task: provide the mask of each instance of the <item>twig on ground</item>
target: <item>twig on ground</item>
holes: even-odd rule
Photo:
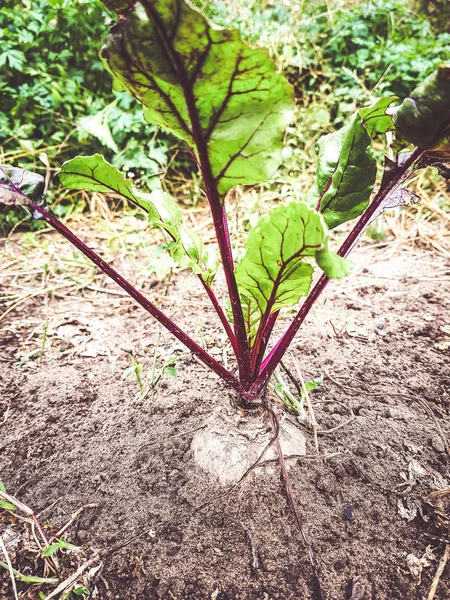
[[[333,458],[337,456],[347,455],[350,453],[347,451],[340,452],[338,451],[333,453],[325,454],[295,455],[284,456],[284,461],[305,459],[308,460],[318,460],[325,461],[329,459]],[[273,459],[269,459],[264,462],[264,465],[257,465],[257,467],[261,467],[269,463],[278,463],[278,457]]]
[[[50,510],[58,504],[63,497],[61,496],[58,498],[52,503],[43,509],[38,513],[35,515],[38,517],[40,517],[43,513],[48,511]]]
[[[19,600],[18,595],[14,572],[12,564],[10,558],[3,540],[2,536],[0,534],[0,547],[5,557],[6,562],[8,566],[9,571],[13,590],[14,594],[15,600]]]
[[[49,547],[49,543],[44,531],[33,511],[28,507],[13,497],[9,496],[9,501],[16,505],[19,510],[21,510],[31,518],[39,533],[41,537],[45,547]],[[7,494],[1,491],[0,494],[5,494],[7,497]]]
[[[419,396],[411,393],[391,392],[369,392],[362,390],[352,390],[350,386],[343,384],[333,377],[328,373],[326,373],[327,377],[337,385],[346,391],[347,394],[354,395],[361,395],[373,397],[386,397],[387,395],[394,396],[416,401],[432,419],[441,438],[444,444],[444,447],[447,453],[450,454],[450,446],[448,441],[436,416],[425,400]]]
[[[260,568],[260,561],[258,551],[254,542],[253,535],[250,527],[247,527],[243,522],[241,524],[248,537],[250,545],[252,557],[252,568],[255,570]]]
[[[34,516],[34,512],[28,507],[20,501],[14,497],[1,490],[0,491],[0,498],[1,498],[6,501],[15,506],[21,511],[28,516],[32,518]]]
[[[6,409],[3,414],[3,418],[1,424],[3,425],[7,422],[9,414],[10,408],[10,402],[8,402]]]
[[[91,558],[78,568],[76,572],[71,575],[49,594],[45,598],[45,600],[50,600],[66,590],[70,586],[75,583],[78,578],[85,570],[91,566],[100,559],[99,553],[95,553]]]
[[[344,422],[332,428],[325,430],[318,430],[317,433],[321,435],[327,435],[333,433],[351,423],[356,417],[351,408],[349,408],[351,415],[351,417]]]
[[[27,584],[32,585],[36,584],[41,585],[45,584],[54,585],[58,584],[59,580],[55,578],[40,577],[31,575],[25,575],[13,568],[13,573],[15,577],[16,581],[21,581]],[[7,564],[1,561],[0,562],[0,567],[5,568],[3,569],[10,570]]]
[[[87,600],[91,600],[93,599],[96,592],[97,585],[101,578],[102,578],[103,583],[105,580],[101,577],[105,566],[105,562],[102,562],[97,570],[90,583],[90,592]]]
[[[52,537],[50,541],[51,541],[57,538],[60,538],[63,533],[70,527],[82,512],[87,508],[94,508],[98,507],[98,504],[89,504],[83,506],[76,511],[76,512],[72,514],[71,519],[53,536]]]
[[[39,547],[40,545],[39,541],[35,535],[34,530],[34,526],[38,531],[42,540],[45,548],[49,547],[49,542],[33,510],[14,497],[1,490],[0,491],[0,497],[17,507],[20,511],[27,515],[31,521],[32,525],[32,532]],[[59,565],[56,556],[50,557],[46,557],[45,562],[51,563],[52,561],[57,571],[59,569]]]
[[[60,285],[49,288],[44,289],[40,289],[35,292],[27,294],[22,297],[16,302],[13,304],[5,311],[0,315],[0,321],[5,317],[12,311],[28,299],[36,297],[40,295],[45,295],[51,292],[55,292],[56,291],[63,288],[71,288],[76,287],[76,284],[65,283]]]
[[[450,544],[447,544],[443,555],[440,562],[434,578],[431,586],[429,594],[427,600],[434,600],[437,589],[443,572],[450,556]]]
[[[319,453],[318,431],[317,427],[318,427],[311,401],[305,384],[299,364],[291,354],[299,379],[301,383],[303,395],[304,395],[307,406],[313,432],[314,442],[317,454]]]

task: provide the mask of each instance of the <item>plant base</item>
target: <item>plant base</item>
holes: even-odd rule
[[[221,485],[225,486],[237,483],[245,472],[257,459],[273,437],[273,433],[266,416],[241,416],[228,406],[215,410],[205,423],[204,427],[195,434],[191,445],[196,463],[205,471],[218,480]],[[285,457],[306,455],[306,440],[301,430],[289,418],[281,416],[280,421],[280,430],[279,437],[283,453]],[[271,446],[262,459],[260,465],[278,459],[275,447]]]

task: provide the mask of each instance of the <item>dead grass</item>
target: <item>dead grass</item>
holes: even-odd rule
[[[65,599],[71,597],[71,593],[76,590],[75,594],[85,596],[84,590],[88,590],[91,582],[101,567],[99,555],[95,552],[87,559],[82,549],[71,544],[64,537],[73,526],[81,513],[86,510],[93,509],[97,505],[88,505],[80,508],[62,528],[57,529],[45,521],[44,513],[51,507],[46,508],[38,515],[30,508],[9,494],[0,486],[0,594],[9,577],[14,600],[22,598],[39,598],[46,600],[53,598]],[[17,567],[21,564],[21,570]]]

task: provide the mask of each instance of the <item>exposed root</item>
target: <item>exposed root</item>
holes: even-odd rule
[[[194,454],[194,460],[201,469],[220,481],[220,485],[227,486],[236,484],[241,480],[243,471],[254,468],[255,461],[263,451],[264,461],[278,458],[275,448],[270,448],[274,444],[269,444],[272,432],[264,415],[264,409],[253,415],[232,412],[227,408],[222,407],[213,411],[202,429],[196,433],[191,443],[191,448]],[[304,435],[297,425],[288,419],[284,419],[280,424],[279,437],[285,456],[306,454],[306,440]]]
[[[282,478],[284,484],[287,499],[293,513],[300,533],[307,551],[308,556],[313,572],[317,587],[318,597],[321,600],[325,600],[320,577],[313,549],[305,533],[302,520],[294,497],[289,475],[288,474],[282,449],[277,434],[279,430],[279,423],[277,415],[270,406],[270,401],[267,395],[264,401],[266,410],[269,416],[274,433],[274,442],[277,449]]]

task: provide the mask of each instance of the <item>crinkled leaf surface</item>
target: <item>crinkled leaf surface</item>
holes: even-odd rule
[[[293,110],[293,91],[284,77],[276,72],[274,63],[263,50],[251,48],[241,40],[237,31],[212,27],[200,11],[190,7],[184,0],[140,0],[112,27],[106,44],[102,50],[102,58],[113,75],[117,89],[126,89],[145,106],[144,115],[147,121],[168,129],[192,147],[205,172],[209,170],[221,196],[225,195],[235,184],[263,183],[275,172],[281,162],[282,141],[285,128],[291,119]],[[107,7],[122,13],[129,3],[113,0],[103,0]]]
[[[41,201],[44,192],[45,184],[44,177],[38,174],[18,168],[0,165],[0,206],[8,206],[28,204],[30,200],[33,201]]]
[[[373,138],[380,134],[383,134],[394,129],[395,129],[392,115],[386,114],[386,111],[389,107],[397,98],[395,97],[383,97],[372,106],[358,110],[360,117],[370,137]]]
[[[318,252],[325,252],[320,265],[329,276],[342,276],[349,271],[342,266],[347,262],[328,249],[328,232],[320,214],[303,203],[292,202],[280,205],[270,211],[249,233],[246,245],[246,252],[236,268],[236,275],[239,291],[242,297],[248,332],[251,338],[262,314],[268,315],[281,309],[295,305],[301,297],[307,295],[311,285],[313,269],[312,265],[305,261],[305,257],[315,257]]]
[[[398,136],[422,149],[446,147],[450,150],[449,133],[443,133],[450,123],[450,64],[440,67],[426,78],[397,109],[395,115],[395,125]]]
[[[370,136],[357,112],[342,129],[322,137],[318,142],[319,150],[316,179],[307,196],[307,202],[309,206],[317,208],[322,213],[328,227],[333,228],[360,215],[367,207],[376,177],[376,161],[370,148]]]
[[[204,280],[210,285],[218,269],[216,253],[212,247],[206,247],[198,234],[183,224],[181,210],[175,200],[168,194],[160,190],[156,190],[149,194],[139,191],[113,166],[106,161],[102,155],[97,154],[92,156],[77,157],[63,164],[59,176],[61,184],[70,189],[87,189],[100,192],[114,192],[124,197],[145,210],[148,214],[150,224],[167,232],[172,239],[168,246],[171,256],[179,265],[189,267],[196,273],[201,274]]]
[[[411,191],[405,188],[399,188],[388,194],[377,210],[373,215],[369,222],[369,224],[373,222],[379,216],[384,212],[384,210],[398,207],[403,206],[409,206],[418,203],[421,199],[418,195]]]

